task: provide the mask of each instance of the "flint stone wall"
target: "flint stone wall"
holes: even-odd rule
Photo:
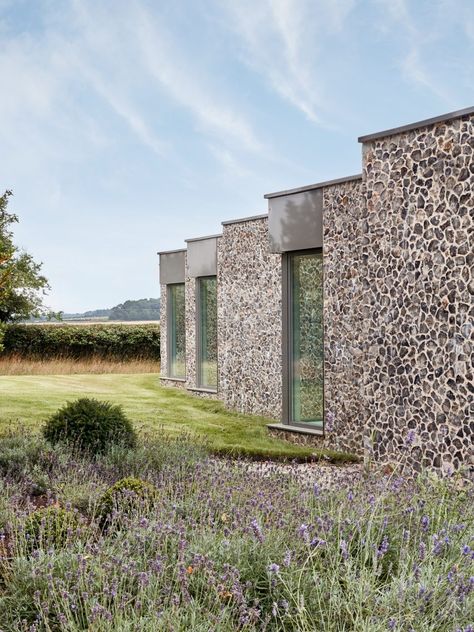
[[[160,288],[160,360],[160,369],[162,378],[166,377],[168,373],[167,344],[167,286],[161,283]]]
[[[323,194],[323,255],[324,299],[324,353],[325,445],[334,449],[350,451],[359,455],[363,454],[363,438],[365,422],[367,417],[364,386],[363,331],[362,296],[367,282],[360,270],[361,240],[360,224],[363,213],[363,182],[358,180],[325,187]]]
[[[410,444],[409,461],[417,468],[421,465],[443,471],[458,468],[463,462],[473,465],[474,409],[473,355],[474,319],[473,239],[474,233],[474,115],[464,117],[368,142],[363,147],[363,173],[366,189],[366,200],[361,227],[361,276],[367,278],[363,308],[366,354],[365,389],[368,411],[367,432],[371,433],[374,456],[379,460],[389,460],[406,451],[405,442]]]
[[[281,282],[282,270],[281,255],[269,253],[268,218],[260,218],[224,225],[222,237],[218,241],[218,353],[219,369],[219,396],[228,407],[244,412],[262,415],[279,420],[282,412],[282,287]]]

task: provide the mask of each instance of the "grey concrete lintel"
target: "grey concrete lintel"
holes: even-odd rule
[[[190,278],[195,278],[207,276],[215,276],[217,273],[217,237],[207,238],[188,241],[187,260],[188,274]]]
[[[447,122],[465,116],[474,114],[474,106],[472,106],[464,109],[448,113],[431,118],[419,121],[409,124],[389,129],[383,131],[362,136],[358,138],[358,142],[365,143],[385,137],[394,135],[433,125],[437,123]]]
[[[165,285],[180,283],[184,283],[185,279],[185,262],[186,250],[180,250],[164,253],[160,253],[159,270],[160,268],[160,284]]]
[[[348,182],[357,181],[362,179],[362,174],[357,174],[345,177],[321,182],[300,187],[267,194],[263,195],[265,199],[270,199],[304,192],[327,187]]]

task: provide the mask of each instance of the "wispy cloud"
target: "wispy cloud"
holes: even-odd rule
[[[334,34],[344,28],[346,18],[350,13],[354,4],[353,0],[266,0],[256,3],[251,0],[241,0],[237,2],[227,0],[223,5],[226,11],[226,25],[237,35],[245,63],[264,78],[268,85],[280,96],[300,111],[312,122],[320,125],[325,124],[324,117],[328,110],[327,90],[327,78],[322,70],[325,55],[324,44],[328,35]]]
[[[433,23],[429,25],[425,23],[420,27],[412,13],[410,5],[404,0],[376,0],[376,4],[384,10],[384,29],[387,33],[393,30],[399,34],[402,51],[398,65],[405,79],[420,88],[429,92],[450,106],[455,105],[455,100],[438,79],[436,69],[430,70],[429,65],[425,60],[425,56],[429,54],[429,44],[439,36],[437,26]]]
[[[218,138],[222,142],[237,145],[246,150],[258,153],[264,151],[264,144],[257,136],[249,121],[229,104],[224,102],[218,90],[204,73],[202,68],[196,67],[192,60],[183,58],[183,54],[157,19],[142,8],[137,10],[134,20],[144,67],[172,99],[194,117],[201,131]]]

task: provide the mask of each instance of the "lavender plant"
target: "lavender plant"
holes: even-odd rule
[[[264,476],[251,464],[206,458],[202,451],[186,441],[163,437],[128,453],[127,467],[131,476],[147,461],[146,454],[159,453],[159,460],[150,459],[143,475],[159,491],[153,503],[138,503],[132,510],[115,507],[121,528],[108,531],[100,530],[100,499],[107,488],[123,477],[124,464],[111,454],[88,457],[59,446],[41,460],[33,446],[44,445],[41,439],[32,436],[22,468],[26,479],[33,467],[45,470],[52,486],[44,502],[81,512],[81,533],[68,539],[61,548],[41,544],[28,550],[24,526],[36,503],[28,484],[16,473],[3,473],[0,512],[0,631],[76,631],[88,629],[95,632],[143,630],[196,631],[318,631],[472,632],[474,605],[474,508],[472,487],[461,488],[454,479],[442,481],[421,475],[415,481],[367,471],[357,482],[349,476],[334,488],[324,488],[301,476],[297,467],[268,466]]]

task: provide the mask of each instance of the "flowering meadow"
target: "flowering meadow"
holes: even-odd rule
[[[472,490],[455,480],[442,481],[421,475],[416,482],[370,470],[356,484],[349,478],[332,489],[321,489],[315,481],[282,471],[281,466],[268,466],[263,474],[249,463],[211,459],[204,450],[185,439],[143,438],[136,449],[115,448],[103,456],[87,457],[48,444],[37,436],[8,435],[0,439],[0,631],[15,631],[198,631],[373,631],[472,632],[474,616],[474,498]],[[100,500],[109,487],[124,477],[139,477],[157,492],[117,503],[105,521]],[[75,514],[62,539],[47,538],[46,523],[41,523],[35,538],[27,525],[33,511],[45,506]]]

